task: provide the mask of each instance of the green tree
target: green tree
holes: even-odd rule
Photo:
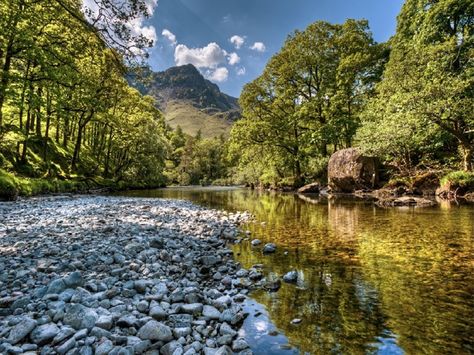
[[[375,82],[379,79],[386,55],[385,46],[376,44],[373,40],[366,21],[347,20],[342,26],[320,21],[311,25],[304,31],[297,31],[288,38],[280,52],[270,60],[261,76],[251,83],[245,86],[240,99],[240,104],[243,111],[243,119],[234,126],[231,136],[231,151],[241,155],[240,163],[242,170],[249,170],[244,168],[253,154],[254,160],[260,160],[264,167],[262,176],[278,181],[289,177],[294,186],[300,186],[304,181],[305,175],[311,175],[310,166],[315,165],[312,160],[324,158],[333,150],[343,147],[351,146],[353,137],[359,124],[359,114],[372,93]]]
[[[472,170],[473,164],[474,134],[474,113],[472,109],[474,86],[474,4],[466,0],[443,0],[431,1],[407,0],[398,18],[397,33],[391,41],[392,49],[383,80],[377,87],[377,96],[365,112],[366,122],[361,136],[363,147],[374,148],[374,139],[379,141],[375,148],[382,151],[391,150],[396,159],[402,160],[401,155],[408,157],[413,156],[407,149],[401,150],[399,155],[393,151],[394,141],[401,145],[410,145],[412,151],[421,147],[422,154],[428,150],[438,150],[445,146],[446,136],[456,139],[464,170]],[[377,127],[381,127],[388,135],[389,139],[379,138]],[[438,129],[442,133],[432,134]]]

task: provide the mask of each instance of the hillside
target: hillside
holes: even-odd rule
[[[143,80],[137,81],[133,76],[130,81],[142,94],[149,95],[155,98],[157,107],[163,112],[168,123],[173,127],[181,126],[184,132],[194,136],[200,129],[203,137],[214,137],[228,133],[233,122],[240,117],[240,110],[237,99],[221,92],[217,85],[205,79],[192,64],[177,67],[173,67],[163,72],[154,72],[147,70]]]

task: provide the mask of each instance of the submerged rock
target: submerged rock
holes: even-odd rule
[[[298,272],[294,270],[287,273],[283,276],[283,281],[287,282],[288,283],[296,283],[298,279]]]
[[[424,207],[428,207],[436,205],[435,201],[424,198],[407,196],[400,197],[395,197],[380,199],[376,202],[377,205],[383,207],[399,207],[403,206]]]
[[[262,251],[264,254],[268,254],[273,253],[275,252],[277,248],[276,244],[272,243],[266,243]]]

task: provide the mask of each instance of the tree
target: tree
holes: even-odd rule
[[[419,138],[424,135],[423,141],[431,141],[432,149],[444,145],[442,140],[448,135],[457,141],[464,171],[473,169],[474,130],[474,113],[472,109],[474,86],[474,7],[473,1],[457,0],[443,0],[431,1],[407,0],[398,18],[397,33],[391,41],[392,49],[383,80],[377,87],[377,96],[365,114],[367,127],[383,126],[391,129],[392,141],[401,140],[409,141],[410,137],[419,142]],[[367,141],[377,139],[377,132],[367,134],[372,128],[363,130]],[[445,134],[437,134],[438,140],[424,133],[434,132],[437,128]],[[399,131],[399,126],[416,128],[408,136],[406,130]],[[381,141],[380,147],[392,144],[391,140]]]
[[[303,183],[312,160],[326,157],[331,149],[350,146],[359,122],[359,114],[373,90],[374,84],[379,78],[386,54],[385,47],[374,43],[366,21],[347,20],[342,26],[320,21],[310,25],[304,32],[297,31],[288,38],[280,52],[270,60],[261,76],[251,83],[245,86],[240,99],[240,104],[243,111],[243,120],[236,123],[231,135],[231,152],[244,152],[243,156],[251,156],[244,151],[258,152],[255,156],[267,167],[265,175],[272,175],[274,180],[289,178],[296,187]],[[239,159],[241,164],[248,164],[249,160]]]

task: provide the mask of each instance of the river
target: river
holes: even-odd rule
[[[313,195],[303,199],[297,195],[260,192],[233,188],[169,188],[160,190],[127,192],[127,196],[186,199],[207,207],[236,211],[248,210],[257,219],[246,227],[251,234],[249,239],[233,247],[235,258],[246,268],[263,263],[265,272],[281,276],[291,270],[297,270],[299,276],[297,285],[284,283],[278,292],[254,291],[251,296],[260,304],[248,304],[252,313],[246,322],[245,328],[249,333],[250,342],[256,354],[287,354],[291,353],[328,354],[474,354],[474,205],[461,205],[445,203],[433,208],[379,208],[369,201],[347,198],[321,198]],[[261,248],[251,247],[250,240],[256,238],[279,245],[277,253],[268,256],[261,254]],[[302,319],[300,324],[292,324],[292,319]]]

